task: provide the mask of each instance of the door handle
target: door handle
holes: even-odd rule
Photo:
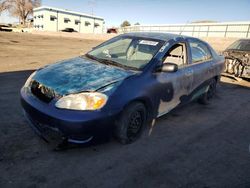
[[[185,75],[188,76],[194,75],[193,74],[193,70],[189,69],[185,71]]]

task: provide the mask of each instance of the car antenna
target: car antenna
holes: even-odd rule
[[[182,33],[186,27],[189,23],[189,21],[187,21],[180,32],[179,35],[182,35]]]

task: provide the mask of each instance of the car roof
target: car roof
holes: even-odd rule
[[[250,42],[250,39],[238,39],[240,40],[236,40],[239,42]],[[236,42],[236,41],[235,40],[235,42]]]
[[[133,32],[131,33],[127,33],[122,35],[124,36],[141,37],[143,37],[153,39],[165,41],[169,41],[171,39],[183,38],[184,39],[191,38],[193,37],[189,37],[181,35],[167,33],[153,32]]]

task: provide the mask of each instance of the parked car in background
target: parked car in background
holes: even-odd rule
[[[118,33],[117,28],[109,28],[108,30],[107,28],[107,33],[113,33],[117,34]]]
[[[78,32],[72,28],[66,28],[60,31],[64,32]]]
[[[18,25],[4,24],[1,25],[0,23],[0,31],[9,32],[14,32],[18,33],[25,32],[30,32],[34,29],[32,28],[30,28],[19,25],[17,26]]]
[[[250,78],[250,39],[241,39],[236,41],[227,48],[223,53],[225,57],[226,61],[225,64],[225,72],[237,77],[246,78]]]
[[[96,136],[112,133],[121,143],[126,144],[134,142],[141,134],[146,124],[152,120],[167,113],[178,106],[197,99],[203,104],[208,104],[216,92],[216,85],[220,78],[220,74],[224,67],[224,58],[217,55],[210,45],[196,38],[164,33],[131,33],[120,35],[107,41],[96,47],[85,55],[53,64],[37,70],[30,76],[21,90],[21,102],[27,119],[34,130],[45,140],[49,139],[47,133],[52,132],[58,134],[68,142],[77,143],[86,143]]]
[[[10,25],[6,24],[2,24],[1,26],[0,24],[0,31],[8,32],[12,32],[13,29],[12,29]]]

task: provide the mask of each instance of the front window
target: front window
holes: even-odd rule
[[[186,63],[187,58],[186,53],[186,47],[184,43],[180,43],[173,45],[170,49],[166,54],[164,58],[166,59],[162,62],[165,63],[173,63],[177,65],[179,66],[177,67],[181,67],[185,65]]]
[[[162,45],[163,45],[163,41],[136,37],[122,36],[124,37],[118,37],[110,40],[104,43],[93,50],[87,54],[86,55],[87,57],[94,58],[98,61],[106,63],[110,63],[114,65],[130,68],[135,69],[142,69],[145,65],[149,63],[150,61],[159,50]]]

